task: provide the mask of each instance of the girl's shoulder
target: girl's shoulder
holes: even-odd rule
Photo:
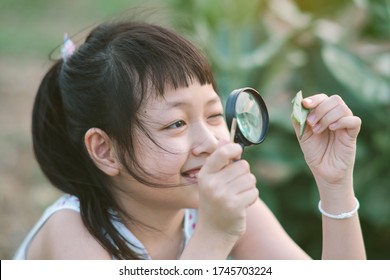
[[[82,221],[80,213],[80,205],[77,197],[66,195],[59,199],[45,211],[41,218],[25,240],[15,258],[19,258],[32,259],[110,259],[109,255],[93,237],[86,228]]]

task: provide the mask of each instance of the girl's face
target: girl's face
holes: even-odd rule
[[[218,145],[219,140],[229,141],[229,133],[223,115],[223,107],[219,97],[210,84],[201,86],[199,82],[195,82],[188,87],[168,90],[163,97],[149,98],[139,112],[140,120],[156,143],[152,141],[141,131],[135,136],[135,150],[139,164],[146,170],[156,177],[146,179],[159,184],[176,185],[181,186],[170,188],[151,188],[144,186],[139,194],[146,199],[154,199],[154,194],[159,193],[155,199],[161,202],[163,196],[169,200],[174,199],[177,203],[180,196],[183,203],[182,207],[197,207],[197,175],[209,155],[214,152]]]

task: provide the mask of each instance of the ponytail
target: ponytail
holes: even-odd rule
[[[85,226],[100,244],[116,259],[140,259],[136,253],[129,249],[127,241],[116,229],[112,223],[112,219],[119,219],[115,214],[114,218],[111,209],[120,209],[107,187],[102,185],[108,183],[106,178],[94,164],[85,151],[83,144],[72,143],[67,129],[66,112],[61,96],[60,77],[63,61],[61,60],[53,65],[44,77],[39,87],[34,103],[32,117],[32,133],[34,154],[43,172],[52,184],[63,192],[76,196],[80,199],[80,213]]]
[[[32,129],[33,147],[36,158],[43,172],[54,185],[64,192],[68,192],[69,190],[63,180],[63,175],[59,172],[61,163],[65,162],[63,157],[67,154],[69,147],[66,143],[65,121],[64,112],[59,85],[58,78],[62,61],[57,61],[46,74],[41,83],[36,96],[33,108],[32,119]]]
[[[36,158],[42,170],[49,180],[54,185],[62,191],[79,197],[81,193],[75,185],[80,185],[90,184],[91,182],[85,179],[85,158],[79,146],[80,143],[73,143],[70,139],[67,127],[66,112],[63,104],[59,77],[61,72],[63,61],[61,60],[54,64],[44,77],[41,83],[37,93],[33,108],[32,123],[32,129],[33,147]]]

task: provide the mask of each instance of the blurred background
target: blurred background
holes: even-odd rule
[[[259,146],[246,149],[245,154],[258,178],[260,194],[295,241],[315,259],[321,258],[321,217],[317,209],[319,197],[312,177],[305,163],[290,123],[291,100],[297,91],[302,90],[305,96],[315,93],[339,94],[364,123],[358,141],[358,150],[355,168],[355,191],[361,203],[360,216],[369,259],[390,259],[390,9],[390,0],[271,0],[168,0],[164,1],[88,0],[49,1],[45,0],[0,0],[0,259],[10,259],[23,238],[45,208],[60,194],[45,179],[35,161],[32,152],[30,130],[30,117],[34,95],[41,79],[51,63],[47,56],[53,51],[56,58],[65,31],[81,43],[86,29],[103,21],[136,14],[141,18],[143,12],[150,21],[174,28],[204,50],[213,65],[220,92],[224,99],[231,90],[246,86],[257,88],[268,104],[271,124],[266,141]]]

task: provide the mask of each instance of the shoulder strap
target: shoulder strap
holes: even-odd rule
[[[78,198],[74,196],[69,195],[65,195],[60,197],[57,201],[47,208],[40,218],[25,238],[22,243],[19,247],[14,256],[14,259],[20,259],[18,260],[26,259],[27,255],[27,249],[35,236],[51,216],[58,211],[67,209],[72,210],[79,213],[80,211],[80,204]]]

